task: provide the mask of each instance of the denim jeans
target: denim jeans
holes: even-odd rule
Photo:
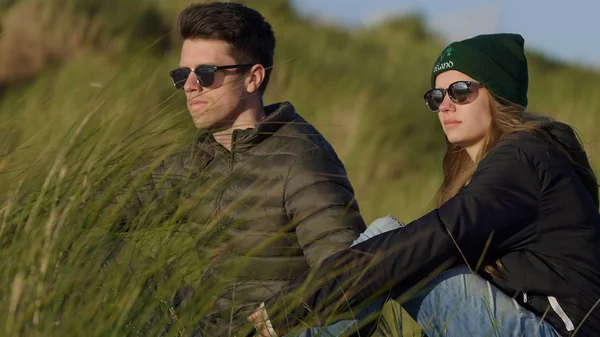
[[[416,320],[421,329],[430,337],[447,336],[498,336],[555,337],[559,336],[551,326],[536,315],[523,308],[513,299],[476,274],[471,272],[466,266],[457,266],[442,272],[429,283],[425,290],[420,296],[401,305],[407,313]],[[366,310],[358,315],[356,320],[348,320],[340,321],[323,328],[317,327],[302,332],[295,337],[337,337],[347,330],[363,317],[381,308],[385,302],[385,297],[373,302]],[[389,215],[378,219],[371,223],[367,229],[353,244],[354,245],[381,233],[401,227],[405,225]],[[401,326],[401,317],[392,326]],[[396,333],[401,334],[401,330]]]

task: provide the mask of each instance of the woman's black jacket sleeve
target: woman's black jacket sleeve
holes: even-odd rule
[[[534,221],[540,206],[540,180],[533,160],[517,146],[509,142],[498,146],[481,161],[469,184],[443,205],[402,228],[381,234],[354,247],[332,255],[319,266],[308,271],[265,303],[267,311],[276,330],[285,331],[300,324],[313,326],[322,324],[335,315],[353,315],[371,300],[393,289],[395,296],[405,292],[437,271],[458,262],[467,263],[474,268],[484,254],[493,256],[525,244],[528,238],[521,229],[523,225]]]

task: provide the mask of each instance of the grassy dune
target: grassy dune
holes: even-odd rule
[[[206,257],[195,253],[196,244],[207,233],[183,227],[176,217],[164,218],[166,210],[152,203],[137,216],[140,224],[125,234],[118,231],[120,210],[130,195],[119,195],[127,183],[141,181],[152,165],[190,141],[197,131],[192,128],[181,93],[174,91],[167,73],[177,65],[179,41],[172,29],[177,13],[188,1],[159,0],[131,1],[18,0],[5,2],[0,14],[3,24],[0,39],[0,174],[0,313],[0,336],[93,336],[156,335],[168,324],[168,336],[188,328],[207,306],[207,296],[197,295],[195,304],[181,312],[169,311],[169,300],[182,281],[200,278]],[[278,40],[275,69],[265,102],[288,100],[329,138],[345,163],[366,221],[389,213],[408,222],[430,210],[440,179],[441,158],[444,150],[443,134],[435,115],[425,109],[421,95],[428,87],[430,67],[444,44],[424,28],[419,17],[404,17],[351,31],[298,16],[286,0],[269,0],[269,5],[257,0],[245,2],[262,11],[273,24]],[[595,97],[600,90],[600,73],[573,65],[561,64],[530,51],[530,110],[542,112],[574,125],[582,136],[595,170],[600,169],[600,135],[593,131],[600,126],[600,104]],[[179,205],[174,214],[184,214],[186,205]]]

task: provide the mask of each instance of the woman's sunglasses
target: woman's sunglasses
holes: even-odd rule
[[[463,81],[458,81],[451,84],[447,89],[441,88],[435,88],[428,91],[424,94],[425,103],[432,112],[438,112],[439,108],[447,93],[452,101],[457,104],[466,104],[471,102],[477,98],[479,90],[483,85],[477,82]]]
[[[178,90],[183,88],[191,72],[195,73],[197,80],[198,84],[203,87],[207,88],[213,85],[215,80],[215,72],[219,70],[234,69],[234,68],[249,67],[253,66],[253,64],[240,64],[236,65],[217,66],[211,65],[201,65],[193,69],[185,67],[181,67],[173,70],[169,72],[169,74],[173,80],[174,85]]]

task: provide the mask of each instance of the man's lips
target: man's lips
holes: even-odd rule
[[[192,99],[188,101],[188,106],[191,107],[195,107],[202,106],[208,104],[208,102],[203,100],[197,99]]]

